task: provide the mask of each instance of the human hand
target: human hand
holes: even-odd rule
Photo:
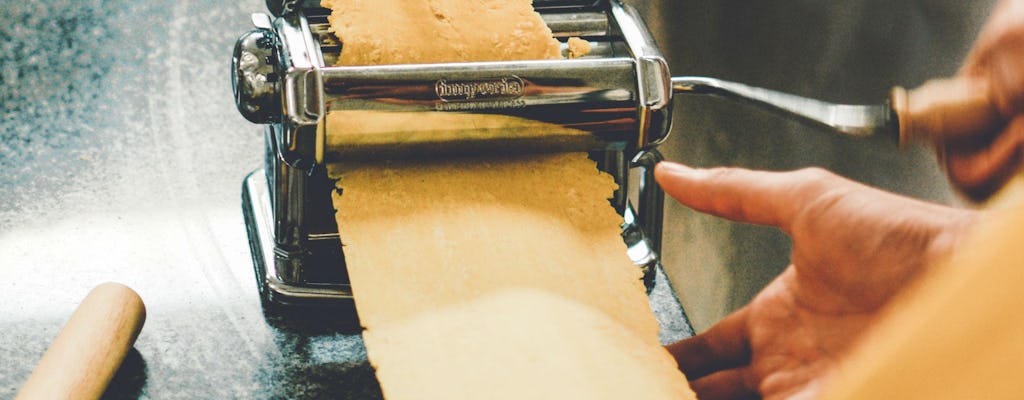
[[[748,398],[807,398],[816,395],[827,375],[890,299],[926,268],[949,251],[978,213],[921,202],[864,186],[816,168],[786,173],[764,172],[730,168],[699,170],[663,161],[656,168],[655,177],[668,194],[690,208],[735,221],[779,227],[793,238],[791,265],[748,304],[699,335],[667,346],[701,400]]]
[[[988,83],[990,99],[994,102],[1001,119],[992,129],[973,133],[965,137],[944,137],[936,145],[941,159],[951,182],[965,194],[975,200],[984,200],[993,194],[1015,174],[1024,163],[1024,0],[1002,0],[995,8],[982,30],[958,75],[962,77],[979,78]]]

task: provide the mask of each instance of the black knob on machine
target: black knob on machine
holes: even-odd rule
[[[231,72],[233,89],[237,108],[246,119],[254,123],[263,124],[277,122],[281,119],[280,80],[277,35],[274,33],[271,18],[265,14],[254,14],[252,18],[256,29],[241,36],[236,43],[233,54]]]

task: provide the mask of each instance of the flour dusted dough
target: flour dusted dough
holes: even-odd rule
[[[685,378],[677,369],[674,361],[658,342],[658,327],[648,305],[639,270],[629,261],[620,234],[621,217],[606,202],[616,184],[583,154],[571,153],[497,159],[468,159],[415,163],[383,163],[331,167],[343,192],[334,196],[339,227],[369,356],[388,399],[442,398],[446,399],[473,398],[693,398]]]
[[[567,41],[568,54],[568,58],[578,58],[583,57],[590,53],[592,49],[589,42],[578,37],[570,37]]]
[[[329,18],[331,28],[344,45],[338,65],[366,65],[389,64],[553,59],[560,57],[559,42],[552,37],[552,32],[533,9],[529,0],[324,0],[323,5],[333,11]]]
[[[617,186],[582,153],[423,161],[367,162],[329,165],[329,174],[340,181],[332,199],[369,357],[387,399],[489,399],[582,398],[693,399],[693,394],[669,353],[658,343],[658,327],[648,304],[639,269],[630,262],[620,235],[622,220],[606,201]],[[333,11],[331,21],[344,44],[340,62],[350,64],[558,58],[558,45],[527,0],[503,1],[324,0]],[[488,129],[524,129],[523,135],[537,134],[518,122],[454,113],[436,113],[410,122],[411,115],[328,116],[327,129],[366,133],[364,140],[393,140],[375,135],[373,125],[381,123],[381,132],[403,131],[387,124],[410,124],[409,132],[440,132],[469,123]]]
[[[379,380],[402,383],[385,385],[387,398],[451,399],[686,399],[686,382],[675,372],[674,363],[664,357],[664,350],[648,343],[596,309],[549,292],[521,289],[495,291],[469,301],[406,320],[366,336],[367,347],[375,349],[387,347],[387,353],[376,352]],[[406,361],[415,356],[415,363]]]

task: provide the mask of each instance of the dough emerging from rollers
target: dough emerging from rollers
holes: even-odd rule
[[[341,193],[334,192],[337,220],[369,357],[387,399],[565,399],[691,399],[695,397],[671,355],[658,343],[658,325],[649,306],[639,269],[629,261],[620,233],[622,219],[606,201],[616,187],[611,177],[598,171],[594,162],[581,152],[499,158],[331,165],[330,175],[340,178]]]

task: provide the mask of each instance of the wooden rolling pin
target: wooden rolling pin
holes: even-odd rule
[[[105,283],[93,289],[82,302],[46,352],[17,396],[16,400],[41,399],[99,399],[102,395],[135,341],[145,321],[145,306],[136,292],[126,286],[116,283]]]

